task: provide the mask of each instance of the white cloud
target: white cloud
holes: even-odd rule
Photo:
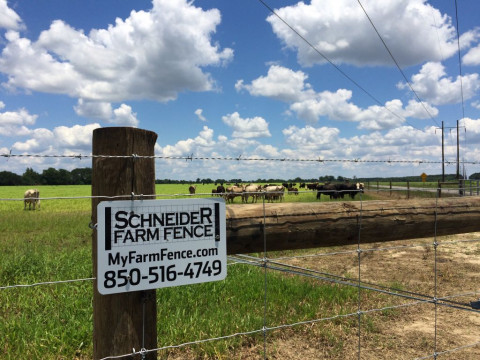
[[[255,149],[254,153],[260,155],[264,155],[268,157],[277,157],[281,155],[281,154],[278,149],[278,148],[271,145],[260,145]]]
[[[36,115],[31,115],[27,110],[22,108],[16,111],[12,111],[0,112],[0,135],[11,136],[24,136],[30,133],[28,126],[34,125],[38,116]],[[0,101],[0,110],[4,108],[5,104]]]
[[[214,131],[206,126],[204,126],[197,137],[179,141],[173,145],[160,146],[156,147],[156,152],[162,156],[168,157],[172,157],[189,156],[192,154],[195,156],[200,156],[208,153],[208,151],[212,149],[216,143],[213,139]]]
[[[253,96],[264,96],[290,103],[289,112],[295,113],[297,117],[306,121],[311,124],[318,122],[321,117],[326,117],[330,120],[358,122],[358,129],[380,130],[393,128],[404,123],[406,117],[413,117],[423,119],[438,115],[438,109],[434,108],[428,104],[421,104],[411,100],[405,109],[403,103],[396,99],[386,102],[384,106],[374,105],[363,109],[352,103],[351,99],[353,94],[351,90],[339,89],[334,92],[330,91],[316,92],[312,89],[311,85],[305,82],[308,76],[301,71],[295,71],[275,65],[270,67],[267,76],[257,78],[249,84],[245,84],[243,80],[238,80],[236,86],[237,90],[246,90]]]
[[[89,101],[114,102],[136,99],[148,99],[160,101],[167,101],[175,99],[180,91],[208,91],[214,89],[214,82],[208,73],[203,72],[202,67],[223,64],[233,58],[233,51],[228,48],[221,50],[217,44],[212,44],[211,38],[220,22],[220,12],[215,9],[205,11],[184,0],[154,0],[151,11],[132,11],[129,17],[124,20],[117,18],[115,24],[105,29],[95,29],[86,34],[81,30],[77,30],[60,20],[53,21],[48,30],[43,31],[36,42],[22,37],[15,30],[6,33],[7,44],[4,48],[0,58],[0,70],[7,75],[8,81],[3,85],[11,89],[22,88],[35,91],[64,94]]]
[[[237,81],[235,88],[239,91],[243,89],[247,90],[252,96],[263,96],[268,97],[286,102],[294,102],[300,100],[309,94],[310,85],[304,82],[309,78],[303,71],[296,71],[277,65],[273,65],[269,68],[267,76],[262,76],[252,81],[251,85],[244,85],[243,80]]]
[[[76,114],[83,117],[99,119],[104,121],[108,121],[112,116],[112,108],[111,103],[106,102],[94,101],[87,101],[83,99],[79,99],[76,106],[74,108]]]
[[[13,30],[21,30],[24,26],[19,15],[15,11],[8,7],[7,0],[0,0],[0,28],[3,28]]]
[[[208,120],[202,115],[203,111],[202,109],[198,109],[194,111],[195,114],[199,119],[200,120],[204,122]]]
[[[475,66],[476,65],[480,65],[480,45],[475,46],[477,47],[472,48],[463,56],[462,61],[465,65]]]
[[[310,4],[302,2],[276,10],[276,13],[334,63],[347,63],[357,65],[381,65],[394,66],[392,60],[385,49],[358,3],[350,0],[312,0]],[[425,61],[439,61],[454,55],[457,50],[456,31],[449,16],[445,15],[424,0],[401,0],[399,1],[373,1],[363,4],[366,11],[398,62],[403,67],[421,63]],[[325,63],[324,59],[303,40],[274,15],[270,15],[267,19],[278,38],[289,48],[296,50],[298,60],[302,65],[309,66],[318,63]],[[461,44],[464,49],[479,37],[476,29],[461,36]]]
[[[91,152],[91,145],[93,130],[101,126],[98,124],[89,124],[84,126],[76,125],[69,127],[62,126],[56,127],[52,130],[41,128],[33,129],[29,134],[31,138],[23,142],[15,142],[11,148],[15,151],[42,154],[48,153],[57,154],[62,154],[66,152],[71,153],[72,151],[76,151],[80,153]]]
[[[295,126],[291,126],[283,130],[283,133],[286,138],[286,142],[293,147],[298,148],[312,150],[322,150],[332,148],[337,143],[340,132],[338,128],[329,128],[325,127],[317,128],[308,125],[302,129]]]
[[[139,121],[136,116],[136,113],[132,112],[132,108],[126,104],[122,104],[116,109],[112,109],[111,104],[107,102],[87,101],[83,99],[79,99],[77,104],[74,108],[77,115],[93,119],[101,120],[105,122],[119,126],[125,126],[138,127]]]
[[[132,112],[132,108],[129,106],[125,104],[121,104],[119,108],[118,108],[113,111],[114,115],[110,122],[113,124],[121,126],[137,127],[139,122],[136,116],[137,114]]]
[[[229,126],[233,128],[232,138],[242,138],[246,139],[262,137],[270,137],[271,135],[268,129],[268,124],[264,119],[260,117],[248,118],[245,119],[241,118],[238,112],[235,112],[222,117],[222,121]]]
[[[459,103],[462,99],[461,95],[462,93],[461,89],[463,88],[463,98],[466,99],[473,97],[480,88],[480,80],[478,74],[470,74],[462,76],[460,82],[460,75],[454,80],[446,76],[445,67],[440,63],[430,62],[423,65],[419,73],[412,76],[411,81],[411,85],[420,98],[430,102],[435,105],[441,105]],[[409,86],[405,83],[399,83],[397,86],[401,89],[405,89]]]
[[[471,103],[472,107],[473,107],[480,110],[480,101],[475,101]]]
[[[480,119],[476,119],[466,118],[462,120],[467,132],[467,137],[469,142],[477,144],[480,142]]]

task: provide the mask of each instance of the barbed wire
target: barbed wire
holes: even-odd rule
[[[0,157],[9,158],[62,158],[81,159],[108,158],[115,158],[124,159],[131,158],[135,160],[140,159],[182,160],[186,161],[201,160],[230,161],[241,161],[250,162],[261,161],[284,162],[307,162],[330,163],[367,163],[372,164],[377,163],[396,164],[400,163],[411,164],[437,164],[454,165],[458,162],[455,160],[446,160],[442,162],[441,160],[424,160],[420,159],[406,160],[397,160],[387,159],[381,160],[353,158],[355,159],[347,159],[305,158],[278,158],[256,157],[245,157],[241,155],[236,157],[220,156],[195,156],[191,155],[185,156],[140,155],[135,154],[129,155],[104,155],[82,154],[63,155],[55,154],[51,155],[43,154],[22,154],[2,153]],[[461,164],[478,165],[480,161],[473,161],[463,160]]]

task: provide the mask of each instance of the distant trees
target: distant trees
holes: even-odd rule
[[[90,185],[92,180],[92,168],[78,168],[71,171],[63,169],[48,168],[39,173],[31,168],[26,168],[25,172],[21,175],[6,171],[0,171],[0,186],[25,185]],[[292,182],[297,184],[311,182],[343,182],[351,179],[342,176],[324,175],[317,178],[304,178],[296,177],[293,179],[285,179],[275,178],[265,179],[259,178],[252,181],[259,183],[275,183],[280,184],[286,182]],[[194,183],[201,184],[209,184],[244,183],[253,182],[236,178],[225,180],[227,179],[196,178],[196,181],[188,180],[159,179],[155,180],[155,184],[190,184]],[[421,181],[421,176],[390,177],[383,177],[358,178],[354,175],[353,180],[362,182],[373,181]],[[441,181],[443,175],[428,175],[428,181]],[[445,181],[456,181],[456,175],[454,174],[445,174]],[[480,180],[480,173],[472,173],[469,178],[471,179]]]
[[[11,185],[87,185],[91,184],[92,172],[92,168],[81,168],[70,171],[63,169],[59,169],[59,170],[52,168],[45,169],[41,174],[36,172],[31,168],[27,168],[25,172],[21,175],[6,171],[0,172],[0,186]]]

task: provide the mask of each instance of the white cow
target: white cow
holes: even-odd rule
[[[27,203],[28,203],[29,210],[30,210],[33,203],[33,210],[35,210],[37,204],[39,209],[40,208],[40,204],[39,193],[38,189],[30,189],[24,192],[24,210],[26,210]]]
[[[258,197],[261,195],[260,193],[262,189],[263,188],[259,185],[254,184],[250,184],[245,187],[245,191],[243,195],[243,202],[248,203],[248,199],[250,195],[252,198],[252,203],[255,202],[257,202]]]
[[[283,201],[284,193],[285,189],[284,186],[273,185],[269,185],[269,186],[264,187],[265,197],[268,202],[272,202],[275,200]]]

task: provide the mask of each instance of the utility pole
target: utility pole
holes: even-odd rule
[[[459,151],[459,120],[457,120],[457,159],[456,176],[457,180],[461,179],[460,178],[460,168]]]
[[[457,122],[456,127],[447,127],[444,126],[444,121],[442,121],[442,125],[441,129],[442,133],[442,182],[445,182],[445,165],[444,144],[444,130],[447,129],[454,129],[456,128],[457,134],[457,157],[456,162],[457,160],[456,169],[456,177],[458,181],[460,178],[460,164],[459,157],[460,159],[459,152],[459,120],[457,120]]]
[[[445,170],[444,153],[444,121],[442,121],[442,182],[445,182]]]

